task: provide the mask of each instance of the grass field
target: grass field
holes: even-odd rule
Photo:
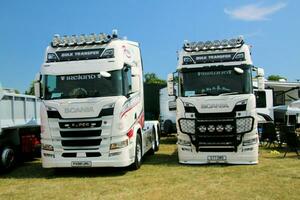
[[[162,138],[160,149],[154,156],[149,156],[145,157],[142,167],[137,171],[130,171],[126,169],[115,169],[109,168],[101,169],[71,169],[60,171],[56,171],[49,169],[42,169],[40,160],[26,163],[7,174],[2,174],[0,178],[0,199],[6,200],[13,199],[104,199],[231,199],[276,199],[280,200],[285,199],[300,199],[300,159],[297,158],[295,153],[289,153],[285,159],[281,159],[282,155],[271,153],[271,149],[260,149],[260,163],[256,165],[240,166],[242,165],[218,165],[190,166],[178,164],[175,141],[175,137],[169,137],[167,138]]]

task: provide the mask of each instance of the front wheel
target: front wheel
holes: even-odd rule
[[[136,170],[140,168],[142,160],[142,147],[141,136],[138,134],[137,133],[136,139],[135,154],[135,158],[134,163],[132,163],[130,167],[132,170]]]
[[[0,169],[1,167],[3,171],[6,171],[10,169],[14,166],[16,162],[16,158],[15,151],[13,148],[9,147],[5,147],[1,152]]]

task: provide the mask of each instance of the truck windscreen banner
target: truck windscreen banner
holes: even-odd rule
[[[58,60],[61,61],[81,60],[92,59],[96,59],[100,58],[101,55],[104,50],[104,48],[99,48],[95,49],[89,49],[75,50],[61,51],[57,51],[56,54],[58,56]]]
[[[194,64],[213,63],[220,62],[226,62],[239,61],[243,61],[245,60],[245,56],[243,52],[239,53],[228,53],[214,54],[196,55],[192,55],[191,57],[193,61]],[[182,64],[192,64],[190,63],[185,63],[185,62]],[[183,60],[185,60],[184,58]]]

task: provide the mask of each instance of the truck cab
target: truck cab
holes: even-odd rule
[[[144,122],[143,75],[142,60],[138,43],[118,38],[117,33],[111,35],[103,34],[97,34],[61,37],[56,35],[46,50],[45,59],[36,78],[36,93],[42,100],[41,112],[42,128],[41,138],[42,146],[42,162],[44,168],[79,167],[118,167],[131,166],[135,169],[140,168],[142,156],[149,151],[153,153],[158,149],[158,121]]]
[[[255,97],[253,93],[252,78],[252,70],[258,71],[258,75],[262,75],[262,70],[255,68],[252,63],[250,51],[250,46],[245,44],[242,36],[231,40],[196,42],[185,42],[182,49],[179,53],[177,72],[179,81],[178,90],[176,122],[178,134],[178,150],[179,162],[185,164],[229,163],[232,164],[254,164],[258,163],[258,145],[257,122]],[[168,82],[169,94],[173,96],[173,74],[168,75]]]

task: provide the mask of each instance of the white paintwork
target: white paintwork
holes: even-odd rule
[[[39,113],[40,105],[40,101],[36,97],[28,95],[19,94],[0,88],[0,136],[3,129],[15,129],[27,127],[32,127],[40,125],[40,117]]]
[[[141,57],[138,43],[119,39],[112,39],[108,44],[98,45],[98,47],[109,49],[114,48],[115,58],[72,61],[47,63],[43,63],[40,70],[42,75],[59,75],[72,74],[99,73],[103,71],[108,71],[122,69],[124,64],[129,64],[132,68],[132,81],[135,85],[131,88],[139,89],[129,97],[135,100],[130,104],[126,104],[128,98],[124,96],[105,97],[74,99],[42,100],[41,114],[43,130],[41,135],[42,141],[42,163],[44,168],[72,167],[72,161],[92,163],[90,167],[119,167],[128,166],[134,162],[136,139],[138,133],[141,133],[142,143],[142,151],[143,155],[151,149],[153,140],[152,135],[153,127],[156,134],[156,144],[159,144],[159,137],[157,127],[159,126],[158,122],[154,121],[145,122],[143,127],[144,118],[143,83],[142,77],[143,77]],[[72,150],[68,150],[60,143],[66,139],[61,136],[60,131],[59,122],[84,122],[91,119],[94,120],[101,120],[102,124],[100,128],[102,132],[99,138],[102,140],[100,145],[95,146],[95,149],[87,148],[75,148]],[[113,115],[98,117],[103,107],[114,103],[114,108]],[[128,146],[122,148],[111,150],[110,145],[117,142],[125,141],[128,140]],[[51,110],[58,111],[63,119],[53,118],[48,118],[47,110]],[[69,109],[75,110],[81,107],[87,107],[91,108],[89,112],[65,112]],[[65,48],[60,47],[56,49],[49,46],[46,51],[45,60],[48,53],[56,53],[54,52]],[[100,151],[101,157],[87,157],[88,152],[96,153]],[[75,153],[76,157],[62,157],[62,153]],[[43,145],[52,145],[54,151],[43,149]],[[132,128],[134,132],[133,137],[128,137],[127,134]],[[79,137],[82,139],[93,139],[86,137]],[[83,47],[88,49],[88,46]]]
[[[161,129],[163,132],[164,123],[166,120],[170,120],[175,126],[176,122],[176,100],[175,96],[169,96],[167,87],[160,89],[159,95],[160,94],[159,98],[160,104],[160,119]],[[169,108],[169,104],[174,104],[175,110],[170,110]]]

